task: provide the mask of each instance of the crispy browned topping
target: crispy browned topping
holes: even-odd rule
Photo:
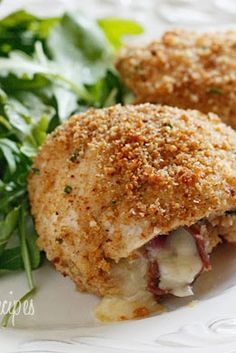
[[[207,116],[195,111],[186,111],[175,108],[145,104],[137,106],[117,106],[101,110],[92,110],[74,117],[57,129],[46,141],[34,162],[34,168],[40,169],[40,174],[31,173],[29,180],[29,193],[39,239],[39,245],[46,250],[48,258],[54,261],[57,268],[65,274],[69,274],[81,288],[100,294],[114,293],[117,289],[112,283],[108,275],[111,265],[122,257],[126,257],[157,234],[164,233],[183,225],[189,225],[208,215],[220,214],[236,205],[236,134],[231,128],[226,126],[213,114]],[[70,157],[76,154],[76,159]]]
[[[180,30],[165,33],[160,40],[155,41],[145,46],[131,46],[123,49],[117,61],[116,65],[121,74],[122,78],[129,88],[135,93],[138,102],[148,102],[166,104],[183,108],[197,109],[206,113],[210,111],[217,114],[228,124],[236,128],[236,31],[231,31],[215,33],[204,33],[202,34]]]

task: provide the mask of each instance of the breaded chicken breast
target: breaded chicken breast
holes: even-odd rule
[[[236,206],[236,133],[213,114],[206,115],[193,110],[183,110],[166,106],[144,104],[133,106],[117,106],[99,110],[91,110],[71,118],[51,134],[39,151],[29,177],[28,190],[36,228],[39,236],[38,244],[46,253],[47,257],[62,274],[70,276],[79,289],[105,297],[96,311],[96,316],[103,320],[119,320],[143,316],[160,309],[158,299],[167,295],[184,296],[192,294],[192,284],[199,274],[210,269],[209,254],[220,241],[222,236],[236,242],[234,210]]]
[[[182,30],[176,30],[164,34],[161,38],[147,45],[141,46],[129,46],[121,50],[119,58],[117,59],[116,66],[124,82],[134,93],[138,102],[148,102],[172,105],[181,108],[197,109],[205,113],[213,112],[219,115],[224,122],[236,129],[236,31],[232,31],[213,33],[205,33],[201,34]]]

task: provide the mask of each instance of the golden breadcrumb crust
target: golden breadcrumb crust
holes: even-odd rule
[[[144,104],[124,107],[118,105],[110,108],[98,110],[91,110],[70,119],[51,134],[39,151],[30,174],[28,189],[40,247],[46,251],[48,257],[63,274],[70,275],[80,288],[102,295],[115,293],[118,289],[109,275],[110,267],[121,258],[136,256],[133,252],[157,234],[165,234],[181,225],[190,225],[201,219],[210,215],[219,215],[236,206],[236,133],[224,124],[213,114],[207,116],[197,111],[186,111],[172,107]]]
[[[133,91],[137,98],[137,102],[148,102],[166,104],[183,108],[197,109],[205,113],[209,112],[213,112],[219,115],[223,121],[235,128],[236,126],[236,31],[230,31],[214,33],[197,33],[180,30],[166,32],[160,39],[145,46],[129,46],[121,50],[119,58],[117,60],[116,65],[126,85]]]

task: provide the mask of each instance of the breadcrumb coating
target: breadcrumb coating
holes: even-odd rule
[[[166,32],[161,38],[145,46],[129,46],[121,50],[120,55],[116,63],[117,68],[120,73],[123,80],[126,84],[135,94],[138,102],[148,102],[166,104],[182,108],[197,109],[205,113],[213,112],[219,115],[224,122],[236,129],[236,31],[231,31],[212,33],[197,33],[184,30],[177,30]]]
[[[80,288],[101,295],[117,293],[119,287],[110,274],[111,270],[120,259],[139,256],[134,252],[158,234],[166,234],[172,230],[184,225],[188,226],[195,223],[204,217],[222,215],[226,211],[236,206],[236,133],[213,114],[207,116],[197,111],[149,104],[132,106],[115,106],[110,108],[98,110],[93,109],[71,118],[51,134],[40,149],[33,166],[40,172],[30,172],[28,188],[36,228],[39,235],[38,245],[46,251],[47,256],[63,274],[70,276]]]
[[[217,229],[219,234],[225,239],[229,242],[236,243],[236,217],[235,213],[233,214],[227,214],[226,212],[226,215],[222,215],[214,218],[210,220],[211,224],[213,225],[214,229]]]

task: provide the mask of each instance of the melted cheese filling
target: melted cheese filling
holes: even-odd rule
[[[194,294],[190,285],[202,269],[202,262],[194,238],[184,228],[180,228],[175,231],[171,232],[166,241],[164,246],[157,249],[151,249],[151,258],[157,261],[159,267],[160,277],[159,288],[166,290],[176,296],[182,297]]]
[[[112,321],[132,319],[144,316],[154,312],[162,312],[166,309],[158,303],[154,295],[147,290],[148,282],[148,271],[149,261],[157,261],[160,275],[159,282],[159,288],[166,290],[176,296],[187,296],[192,294],[191,284],[202,269],[202,262],[197,249],[196,243],[192,235],[183,228],[179,228],[168,235],[166,241],[162,247],[149,247],[149,259],[140,252],[135,259],[123,259],[112,268],[112,276],[120,285],[120,293],[115,296],[105,296],[95,310],[95,314],[98,319],[102,321]]]

